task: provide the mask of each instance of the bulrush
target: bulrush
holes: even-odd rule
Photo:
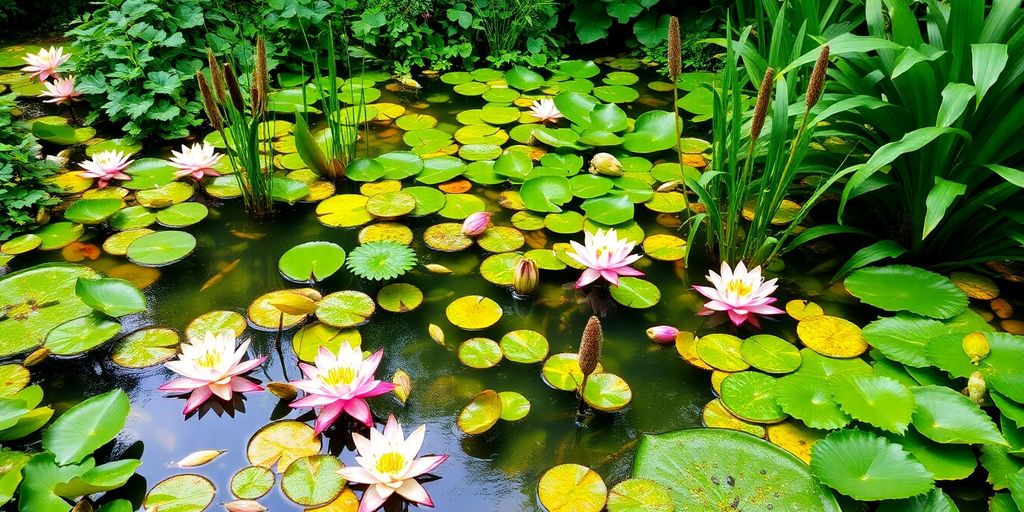
[[[668,67],[669,75],[672,79],[673,83],[677,82],[681,72],[681,45],[679,21],[676,16],[671,16],[669,21],[668,32]]]
[[[267,88],[268,77],[267,64],[267,57],[265,43],[262,37],[257,39],[252,80],[252,88],[251,99],[253,107],[253,112],[266,112],[268,103]]]
[[[463,234],[470,237],[476,237],[482,235],[489,225],[491,214],[490,212],[477,212],[468,216],[464,221],[462,227]]]
[[[674,342],[679,332],[678,328],[666,325],[660,325],[646,329],[647,336],[653,341],[660,344],[669,344]]]
[[[204,109],[211,124],[216,130],[224,130],[223,119],[205,76],[201,70],[197,72],[197,82],[199,87]]]
[[[603,152],[595,154],[592,158],[590,166],[588,170],[591,174],[610,176],[615,177],[623,175],[623,170],[621,162],[613,155]]]
[[[238,81],[237,77],[233,69],[229,63],[225,63],[223,66],[223,72],[226,82],[231,103],[238,112],[245,112],[244,100]]]
[[[522,297],[526,297],[532,295],[536,290],[539,284],[539,269],[536,263],[533,259],[524,257],[518,261],[514,269],[513,282],[513,289],[516,295]]]
[[[826,44],[821,50],[812,72],[806,95],[805,105],[807,110],[812,109],[819,100],[826,80],[829,63],[830,47]]]
[[[207,51],[207,59],[214,88],[218,98],[221,103],[226,103],[227,101],[226,85],[221,67],[212,50],[208,48]]]
[[[774,80],[774,69],[770,67],[766,69],[759,89],[757,99],[751,123],[751,146],[759,138],[765,122],[773,90]]]
[[[594,373],[600,360],[603,342],[603,334],[600,321],[597,316],[591,316],[583,332],[580,347],[578,353],[578,361],[584,377],[584,384],[590,375]]]

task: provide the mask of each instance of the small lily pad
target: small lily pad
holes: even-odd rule
[[[87,352],[101,345],[116,336],[121,331],[121,324],[99,313],[93,314],[74,319],[54,327],[46,336],[44,345],[52,354],[64,356],[71,356]]]
[[[176,354],[178,345],[180,341],[178,334],[173,330],[165,328],[147,328],[135,332],[118,342],[110,358],[115,364],[127,368],[145,368],[157,365],[173,358]]]
[[[341,329],[318,322],[314,322],[304,326],[298,330],[292,338],[292,347],[297,357],[302,361],[312,363],[321,348],[325,348],[333,353],[337,353],[339,348],[344,344],[352,347],[361,347],[362,336],[357,329]]]
[[[722,383],[722,401],[728,410],[741,419],[758,423],[776,423],[784,420],[787,416],[778,404],[775,395],[775,379],[765,374],[757,372],[739,372],[726,376]]]
[[[685,240],[675,236],[659,234],[660,235],[651,235],[644,240],[643,247],[645,254],[653,259],[664,261],[676,261],[684,258],[687,250]]]
[[[802,319],[797,326],[797,334],[805,346],[824,356],[842,358],[850,358],[858,356],[865,352],[869,347],[862,334],[860,327],[845,319],[827,315],[818,315]]]
[[[199,223],[208,216],[209,212],[208,208],[203,204],[195,202],[185,202],[183,203],[175,204],[157,213],[156,218],[157,222],[162,225],[171,228],[180,228],[190,226]]]
[[[314,429],[304,423],[292,420],[283,420],[271,423],[259,429],[250,439],[246,449],[246,455],[250,464],[270,469],[276,464],[278,473],[284,473],[292,463],[300,458],[319,454],[322,446],[322,438],[315,434]]]
[[[661,484],[650,480],[635,478],[631,478],[617,484],[610,490],[607,504],[608,512],[674,512],[675,508],[669,489]]]
[[[583,394],[583,398],[589,406],[600,411],[613,412],[620,410],[628,405],[632,398],[632,392],[628,384],[619,376],[609,373],[594,373],[587,379]]]
[[[563,464],[549,469],[541,478],[539,483],[538,494],[541,503],[548,512],[599,512],[604,508],[607,498],[607,488],[601,477],[590,468],[575,464]]]
[[[492,255],[486,258],[481,262],[480,269],[481,276],[486,280],[494,284],[501,286],[509,286],[513,284],[515,267],[522,258],[522,254],[517,252],[510,252]]]
[[[779,337],[767,334],[758,334],[743,340],[740,349],[741,357],[753,367],[768,373],[787,373],[795,371],[800,365],[802,359],[799,351],[794,345]]]
[[[504,391],[499,393],[499,397],[501,401],[501,412],[500,419],[506,421],[517,421],[526,417],[531,409],[531,404],[522,394],[511,391]]]
[[[365,227],[360,230],[357,236],[359,243],[362,244],[373,242],[388,241],[395,242],[404,245],[410,245],[413,240],[414,236],[411,229],[405,225],[395,222],[383,222],[371,224]]]
[[[187,338],[192,339],[199,339],[204,337],[208,334],[215,334],[227,330],[233,332],[236,338],[242,335],[247,326],[246,321],[244,316],[234,311],[214,310],[203,314],[191,321],[186,328],[185,333]]]
[[[468,367],[480,369],[490,368],[497,365],[502,359],[503,354],[499,344],[488,338],[477,337],[467,340],[460,345],[458,351],[459,360]]]
[[[343,248],[335,243],[324,241],[312,241],[295,246],[284,253],[279,260],[278,265],[281,274],[288,280],[300,283],[312,281],[321,281],[329,277],[342,268],[345,260],[346,254]]]
[[[544,224],[546,228],[555,233],[562,234],[573,234],[578,233],[583,230],[584,222],[584,216],[574,211],[566,211],[559,213],[553,213],[547,214],[544,218]]]
[[[462,230],[462,225],[458,223],[442,223],[428,227],[423,234],[424,242],[430,248],[438,251],[447,252],[457,252],[468,248],[473,245],[473,240],[465,235]]]
[[[211,481],[199,475],[191,474],[182,474],[170,477],[156,484],[146,496],[143,502],[144,508],[148,510],[158,510],[168,512],[202,512],[212,503],[216,493],[216,488]]]
[[[645,280],[633,277],[621,277],[618,285],[612,285],[609,289],[611,296],[617,302],[625,306],[636,309],[644,309],[649,308],[655,305],[660,301],[661,293],[657,286],[650,282]]]
[[[444,193],[432,187],[420,186],[415,186],[402,190],[406,193],[413,196],[416,202],[416,207],[408,214],[413,217],[422,217],[439,211],[444,207],[446,200]]]
[[[484,232],[476,241],[484,250],[495,253],[503,253],[517,250],[523,246],[525,242],[525,238],[521,232],[514,228],[506,226],[492,226],[484,231]]]
[[[120,210],[109,219],[110,226],[118,230],[128,230],[144,228],[156,222],[157,218],[156,213],[149,209],[142,206],[132,206]]]
[[[194,189],[190,184],[182,182],[173,182],[159,187],[145,190],[141,190],[136,193],[136,200],[142,206],[149,208],[163,208],[186,201],[194,195]]]
[[[264,497],[272,488],[276,479],[274,473],[267,468],[258,466],[249,466],[237,472],[233,475],[230,481],[230,488],[232,493],[236,498],[246,500],[254,500]]]
[[[560,353],[552,356],[545,361],[542,370],[542,375],[545,381],[551,386],[557,389],[567,391],[576,390],[583,384],[583,374],[578,362],[578,355],[574,353]],[[602,367],[599,362],[594,372],[602,372]]]
[[[407,283],[396,283],[385,286],[378,292],[377,299],[377,303],[386,311],[397,313],[404,313],[414,310],[422,304],[423,300],[423,294],[421,290],[415,286]]]
[[[499,394],[493,390],[486,390],[476,395],[472,399],[460,412],[457,419],[457,425],[463,432],[469,435],[476,435],[486,432],[496,424],[500,418],[502,406]]]
[[[42,243],[42,239],[38,236],[34,234],[23,234],[7,241],[0,245],[0,253],[8,255],[16,255],[26,253],[39,247]]]
[[[446,218],[456,220],[462,220],[468,217],[472,214],[486,210],[486,204],[481,198],[474,195],[466,194],[445,194],[446,201],[444,207],[437,213]]]
[[[105,221],[124,206],[124,202],[120,199],[81,199],[70,205],[64,214],[65,219],[81,224],[99,224]]]
[[[339,496],[345,487],[346,480],[337,473],[344,466],[336,456],[327,454],[320,454],[300,458],[291,463],[283,474],[281,480],[281,489],[290,500],[299,505],[307,507],[313,507],[327,504]]]
[[[484,329],[493,325],[501,318],[503,313],[501,306],[489,298],[477,295],[470,295],[454,300],[446,309],[446,316],[451,323],[465,330],[471,331]]]
[[[84,228],[82,225],[70,222],[56,222],[42,227],[33,233],[41,239],[38,249],[42,251],[46,251],[60,249],[76,241],[82,237],[84,233]]]
[[[322,299],[316,312],[317,318],[323,323],[340,328],[356,327],[367,323],[377,307],[372,298],[361,292],[349,290],[329,294]]]
[[[549,345],[547,339],[540,333],[535,331],[523,329],[510,332],[503,336],[500,341],[501,349],[505,357],[511,361],[519,363],[530,364],[540,362],[547,356],[549,349]]]
[[[296,293],[307,297],[310,292],[319,295],[314,289],[287,289],[269,292],[256,298],[249,306],[247,312],[250,323],[258,329],[266,331],[276,331],[280,329],[289,329],[297,325],[309,315],[285,313],[273,305],[278,302],[286,302]]]
[[[195,248],[197,243],[195,237],[185,231],[161,231],[144,235],[130,244],[126,253],[129,260],[138,265],[143,266],[157,267],[169,265],[179,261],[190,255]]]
[[[410,213],[415,209],[416,203],[415,197],[407,193],[400,191],[379,193],[369,198],[365,206],[367,211],[373,216],[381,218],[389,218],[398,217]]]

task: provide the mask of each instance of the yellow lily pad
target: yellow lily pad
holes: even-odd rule
[[[550,469],[540,478],[538,493],[541,503],[548,512],[599,512],[603,509],[607,499],[607,488],[602,478],[596,472],[585,466],[574,464],[563,464]]]
[[[484,433],[494,426],[500,418],[501,412],[501,400],[499,394],[493,390],[486,390],[476,395],[472,399],[460,412],[457,419],[457,425],[465,434],[474,435]]]
[[[292,338],[293,351],[300,360],[312,363],[321,347],[325,348],[335,354],[343,343],[353,347],[360,347],[362,339],[360,332],[356,329],[342,329],[318,322],[314,322],[304,326],[298,330]]]
[[[794,299],[786,303],[785,308],[786,312],[793,318],[799,321],[814,316],[824,315],[824,311],[818,304],[804,300],[798,299]]]
[[[246,450],[246,455],[251,465],[264,467],[270,469],[276,464],[278,473],[284,473],[293,462],[303,457],[319,454],[322,446],[322,438],[316,434],[313,428],[301,422],[290,420],[284,420],[271,423],[261,428],[250,438]]]
[[[456,252],[464,250],[472,245],[473,240],[465,235],[462,230],[462,225],[458,223],[442,223],[428,227],[423,234],[424,242],[430,248],[438,251],[447,252]]]
[[[369,225],[360,230],[357,237],[360,244],[378,241],[393,241],[405,245],[410,245],[413,239],[413,234],[411,229],[403,224],[391,222],[382,222]]]
[[[397,313],[403,313],[411,311],[419,307],[423,301],[423,294],[421,290],[415,286],[407,283],[394,283],[386,286],[379,291],[377,297],[377,303],[386,311]]]
[[[293,315],[285,313],[275,307],[274,303],[287,298],[288,294],[299,293],[306,296],[308,291],[318,294],[314,289],[300,289],[278,290],[264,294],[253,301],[248,308],[248,314],[249,320],[258,330],[275,331],[279,329],[288,329],[297,325],[305,319],[307,315]]]
[[[367,323],[376,309],[376,305],[372,298],[362,292],[351,290],[346,290],[329,294],[323,298],[316,312],[317,318],[322,322],[335,327],[342,328],[356,327]]]
[[[105,253],[117,256],[123,256],[127,254],[127,249],[129,245],[136,240],[155,231],[147,228],[139,228],[137,229],[132,229],[115,233],[109,237],[103,242],[102,247]]]
[[[840,358],[849,358],[856,357],[864,353],[869,347],[861,332],[861,328],[849,321],[841,318],[827,315],[820,315],[802,319],[797,326],[797,334],[805,346],[824,356]]]
[[[657,260],[666,261],[674,261],[684,259],[687,250],[685,240],[672,235],[658,234],[660,235],[652,235],[646,238],[643,243],[643,249],[647,256]]]
[[[764,426],[744,421],[734,415],[725,408],[720,399],[716,399],[706,404],[702,412],[702,418],[705,426],[711,428],[721,428],[742,431],[758,437],[765,437],[766,431]]]
[[[484,233],[477,239],[477,243],[485,250],[494,253],[500,253],[509,252],[517,250],[523,246],[525,242],[525,238],[519,230],[512,227],[504,226],[492,226],[484,231]]]
[[[386,192],[379,193],[369,198],[366,204],[366,209],[371,215],[381,218],[389,218],[398,217],[412,212],[416,205],[416,201],[415,197],[407,193],[400,191]]]
[[[245,317],[235,311],[215,310],[203,314],[191,321],[188,325],[185,332],[187,338],[192,339],[196,339],[204,337],[208,333],[212,334],[227,330],[232,331],[236,337],[242,336],[247,326]]]
[[[359,194],[341,194],[328,198],[317,205],[316,212],[319,221],[323,224],[330,227],[355,227],[371,222],[375,218],[366,208],[369,198]]]
[[[552,356],[546,360],[542,368],[542,375],[544,380],[553,388],[566,391],[571,391],[576,390],[583,384],[583,374],[578,362],[578,354],[572,353],[560,353]],[[602,366],[599,362],[594,372],[597,373],[604,371]]]
[[[983,275],[967,272],[952,272],[949,277],[957,287],[964,291],[970,298],[981,300],[991,300],[997,298],[1000,292],[997,284],[991,279]]]
[[[811,457],[811,449],[816,442],[825,437],[827,431],[812,429],[797,421],[785,421],[785,422],[767,426],[767,437],[770,442],[788,451],[809,464]]]
[[[697,339],[695,335],[692,331],[681,331],[676,335],[675,346],[677,351],[682,358],[690,364],[699,368],[707,370],[715,369],[709,365],[700,358],[696,350]]]
[[[480,330],[492,326],[501,318],[503,313],[500,305],[490,298],[477,295],[470,295],[454,300],[446,309],[446,315],[451,323],[465,330]]]
[[[614,486],[609,493],[607,506],[609,512],[673,512],[675,508],[670,490],[666,486],[651,480],[636,478],[630,478]]]
[[[738,372],[748,369],[750,365],[743,359],[741,352],[742,340],[736,336],[720,333],[713,333],[700,338],[696,343],[696,351],[699,358],[712,367],[727,372]]]
[[[398,180],[383,180],[374,182],[360,184],[360,194],[371,197],[377,194],[388,192],[396,192],[402,190],[402,183]]]

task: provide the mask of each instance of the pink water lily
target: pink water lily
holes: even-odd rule
[[[260,366],[267,359],[265,357],[244,361],[249,344],[248,339],[236,348],[236,337],[233,331],[225,330],[215,333],[207,333],[201,338],[194,338],[181,344],[178,359],[166,362],[164,366],[183,377],[158,386],[158,390],[183,393],[189,392],[190,396],[185,405],[183,414],[188,415],[214,395],[229,402],[235,393],[262,391],[262,387],[242,375]]]
[[[653,341],[660,344],[668,344],[674,342],[680,331],[676,327],[665,325],[658,325],[647,329],[646,332],[647,336]]]
[[[43,101],[46,103],[55,103],[58,105],[75,101],[79,101],[78,98],[82,94],[75,87],[75,78],[72,74],[62,78],[56,78],[51,82],[44,82],[44,89],[39,96],[50,98]]]
[[[618,285],[618,276],[643,276],[643,273],[630,266],[642,256],[631,254],[635,244],[627,240],[619,238],[615,229],[598,229],[596,233],[586,232],[584,246],[575,241],[570,241],[572,249],[565,254],[586,268],[574,287],[580,288],[602,278],[614,285]]]
[[[353,434],[352,438],[359,455],[355,459],[359,466],[347,466],[337,472],[350,482],[369,485],[362,497],[358,512],[371,512],[380,508],[391,495],[396,493],[414,503],[429,507],[435,506],[430,497],[422,486],[415,478],[431,471],[447,459],[446,455],[417,457],[423,441],[426,429],[425,425],[419,427],[406,439],[400,425],[395,417],[391,415],[382,433],[375,429],[371,430],[369,439],[359,434]]]
[[[394,389],[394,384],[374,379],[374,375],[381,361],[383,351],[379,351],[364,360],[361,348],[342,343],[336,354],[322,346],[314,359],[315,367],[304,363],[298,363],[307,379],[290,382],[297,388],[305,392],[306,396],[292,402],[290,406],[294,408],[319,408],[319,412],[315,425],[315,432],[319,435],[338,419],[343,412],[368,426],[373,426],[373,418],[366,399],[388,393]]]
[[[715,287],[693,286],[697,291],[711,300],[704,304],[704,308],[699,314],[704,316],[720,312],[726,312],[734,324],[739,326],[748,321],[756,327],[760,325],[756,315],[773,315],[785,313],[771,304],[778,300],[770,295],[777,289],[775,278],[765,281],[762,275],[760,266],[748,271],[743,262],[739,262],[734,271],[726,262],[722,262],[720,272],[709,271],[707,278]]]
[[[470,237],[475,237],[481,235],[487,228],[490,222],[491,212],[482,211],[480,212],[476,212],[468,216],[464,221],[462,227],[463,234]]]
[[[97,187],[101,189],[106,187],[109,182],[114,179],[123,180],[130,180],[132,177],[123,172],[129,165],[132,161],[126,153],[116,150],[102,151],[94,155],[91,160],[82,162],[79,165],[85,170],[80,175],[81,177],[92,178],[96,178],[98,181]]]
[[[190,147],[183,144],[180,151],[172,151],[172,156],[169,160],[176,169],[175,177],[191,176],[198,180],[206,176],[221,176],[213,167],[223,158],[224,154],[216,154],[215,147],[204,141],[200,143],[195,143]]]
[[[58,68],[70,58],[70,54],[63,54],[63,47],[57,48],[51,46],[49,49],[43,48],[37,53],[33,54],[27,54],[21,58],[28,64],[22,71],[30,73],[30,77],[37,77],[41,82],[45,82],[50,76],[59,76]]]
[[[563,117],[553,100],[544,98],[546,99],[541,99],[535,100],[530,108],[530,114],[541,122],[544,123],[552,123],[556,122]]]

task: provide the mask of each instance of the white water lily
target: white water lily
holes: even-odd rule
[[[563,118],[563,116],[552,99],[545,98],[536,100],[530,108],[530,114],[541,122],[544,123],[554,123]]]
[[[241,393],[264,390],[260,385],[240,375],[253,370],[265,361],[266,357],[241,362],[246,354],[249,344],[248,339],[236,348],[236,337],[234,332],[229,329],[215,333],[206,333],[204,337],[191,339],[180,346],[180,353],[177,360],[166,362],[165,366],[183,377],[159,386],[159,391],[190,392],[190,396],[185,406],[183,413],[187,415],[214,395],[224,400],[231,400],[235,392]]]
[[[739,326],[748,321],[755,326],[759,325],[756,315],[773,315],[785,313],[778,308],[770,305],[777,300],[770,295],[777,289],[776,279],[765,281],[762,275],[760,266],[748,271],[743,262],[739,262],[734,270],[725,262],[721,263],[720,274],[710,270],[707,278],[715,287],[693,286],[696,290],[711,300],[704,304],[704,308],[699,314],[704,316],[719,312],[726,312],[735,325]]]
[[[216,154],[214,146],[204,141],[200,143],[195,143],[190,147],[183,144],[180,151],[172,151],[172,156],[169,160],[176,169],[175,177],[191,176],[196,179],[201,179],[205,176],[221,176],[213,167],[223,158],[223,154]]]
[[[52,46],[48,49],[42,47],[39,52],[34,54],[27,54],[21,58],[28,64],[22,71],[30,73],[30,77],[36,77],[43,83],[51,76],[59,77],[58,68],[70,58],[70,54],[63,54],[63,47],[56,48]]]

